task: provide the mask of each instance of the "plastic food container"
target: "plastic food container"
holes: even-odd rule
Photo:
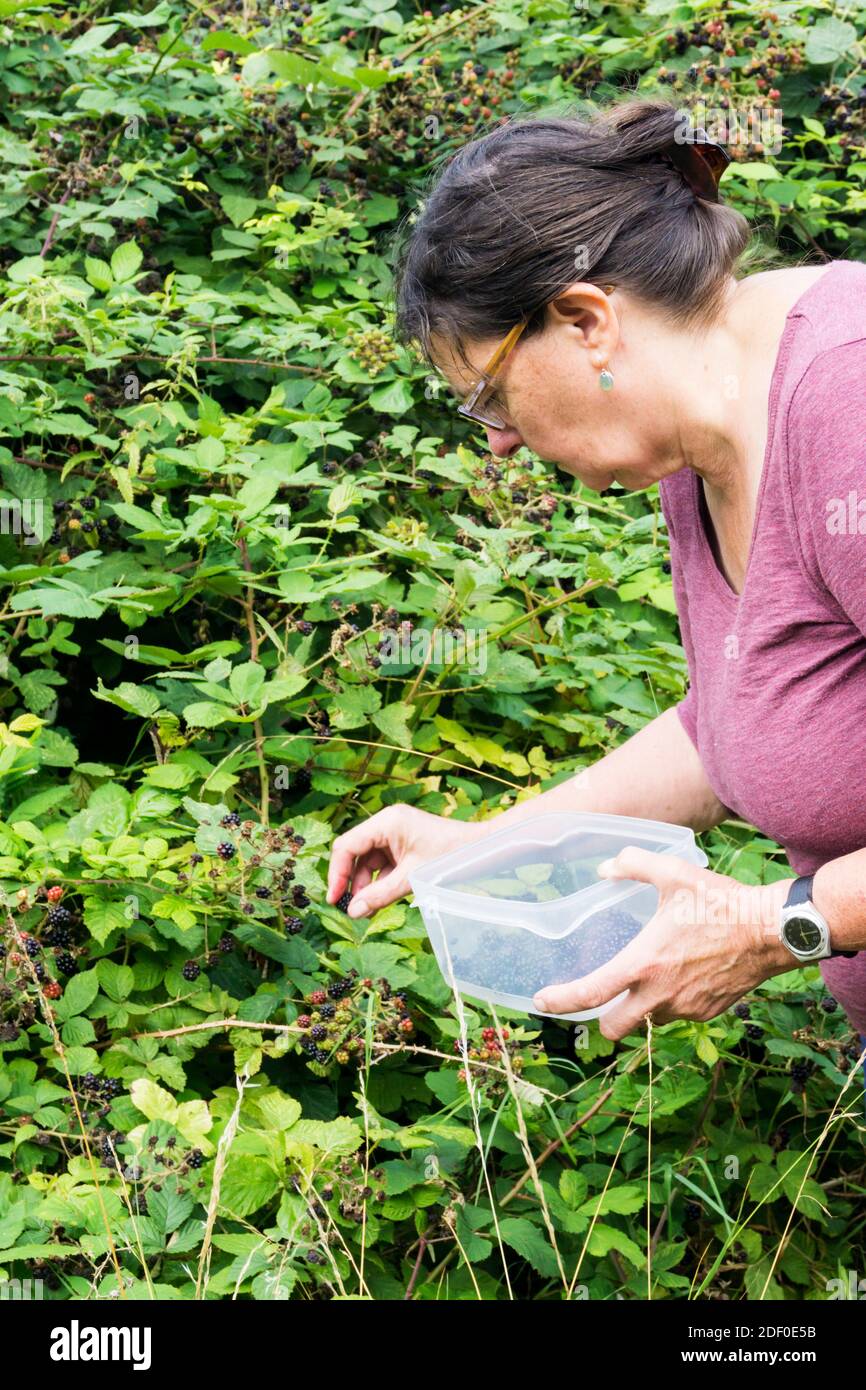
[[[422,865],[408,877],[444,978],[459,993],[513,1010],[538,1015],[531,998],[541,988],[582,978],[613,958],[646,924],[656,911],[659,896],[654,886],[631,880],[610,881],[597,878],[597,866],[629,845],[683,858],[704,868],[708,861],[689,828],[660,822],[606,814],[550,813],[515,824]],[[548,1016],[584,1021],[604,1014],[628,994],[626,990],[597,1009]]]

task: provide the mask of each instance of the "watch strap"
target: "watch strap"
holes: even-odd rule
[[[814,875],[799,876],[793,880],[785,903],[786,907],[799,905],[812,902],[812,890],[814,879]],[[830,957],[845,957],[850,958],[856,955],[855,951],[836,950],[831,948]]]

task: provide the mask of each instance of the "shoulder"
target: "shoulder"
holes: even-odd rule
[[[823,348],[799,363],[791,385],[784,421],[788,459],[793,482],[801,475],[804,482],[829,470],[860,469],[866,458],[866,321],[862,321],[859,335]]]
[[[789,398],[782,455],[789,526],[803,570],[815,586],[825,594],[829,593],[862,631],[866,630],[866,465],[866,336],[839,342],[818,352],[802,367]]]

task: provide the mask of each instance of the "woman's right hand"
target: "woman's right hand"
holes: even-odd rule
[[[411,892],[408,875],[418,865],[482,837],[492,828],[488,823],[457,821],[428,813],[406,804],[396,804],[380,811],[336,838],[333,843],[329,868],[327,902],[334,905],[351,885],[352,896],[347,911],[352,918],[367,915]]]

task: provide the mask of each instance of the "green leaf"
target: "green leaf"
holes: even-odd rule
[[[139,269],[143,259],[143,254],[136,242],[131,240],[123,243],[116,248],[111,257],[111,273],[116,281],[122,283],[130,281]]]
[[[807,62],[821,65],[834,63],[846,58],[857,43],[857,31],[854,25],[833,16],[824,16],[811,23],[806,32],[805,55]]]
[[[230,689],[237,703],[249,707],[257,707],[261,702],[261,693],[265,680],[265,670],[260,664],[253,662],[245,662],[233,668],[229,680]]]
[[[242,1218],[250,1215],[271,1201],[282,1186],[281,1177],[267,1160],[256,1155],[230,1154],[227,1162],[220,1189],[220,1208],[228,1214]]]
[[[128,997],[134,987],[135,979],[134,973],[131,967],[113,962],[107,959],[103,959],[96,965],[96,972],[101,986],[107,995],[114,1001],[121,1001]]]
[[[333,1155],[345,1155],[353,1153],[359,1146],[363,1136],[362,1131],[358,1125],[343,1115],[330,1122],[300,1119],[287,1132],[287,1140],[309,1144],[325,1153]]]
[[[90,934],[100,945],[104,944],[112,932],[127,929],[134,919],[135,905],[103,898],[89,897],[84,900],[83,920]]]
[[[371,713],[372,721],[384,736],[386,741],[411,750],[413,744],[412,732],[407,721],[413,712],[413,706],[404,702],[395,702]]]
[[[103,291],[109,290],[114,282],[110,266],[106,262],[96,258],[85,257],[85,273],[90,284],[98,290]]]
[[[95,698],[114,704],[121,709],[144,718],[151,718],[160,707],[160,699],[154,692],[130,682],[124,682],[112,689],[105,688],[100,677],[98,679],[97,689],[91,692]]]
[[[235,229],[254,216],[258,203],[256,199],[230,194],[220,197],[220,205],[227,218],[231,221]]]
[[[72,976],[66,984],[62,995],[55,1005],[55,1013],[59,1019],[64,1020],[85,1012],[96,997],[99,989],[99,978],[97,970],[94,968]]]
[[[145,1115],[148,1120],[162,1120],[174,1125],[177,1116],[178,1106],[176,1100],[170,1093],[147,1077],[140,1077],[133,1081],[129,1089],[130,1097],[134,1106]]]
[[[500,1221],[500,1234],[503,1241],[514,1249],[540,1274],[547,1278],[555,1279],[559,1277],[559,1268],[555,1253],[550,1244],[548,1236],[530,1221],[524,1218],[509,1217]]]
[[[410,387],[403,379],[399,378],[373,390],[368,399],[368,404],[371,409],[394,415],[404,415],[414,410],[414,401]]]

